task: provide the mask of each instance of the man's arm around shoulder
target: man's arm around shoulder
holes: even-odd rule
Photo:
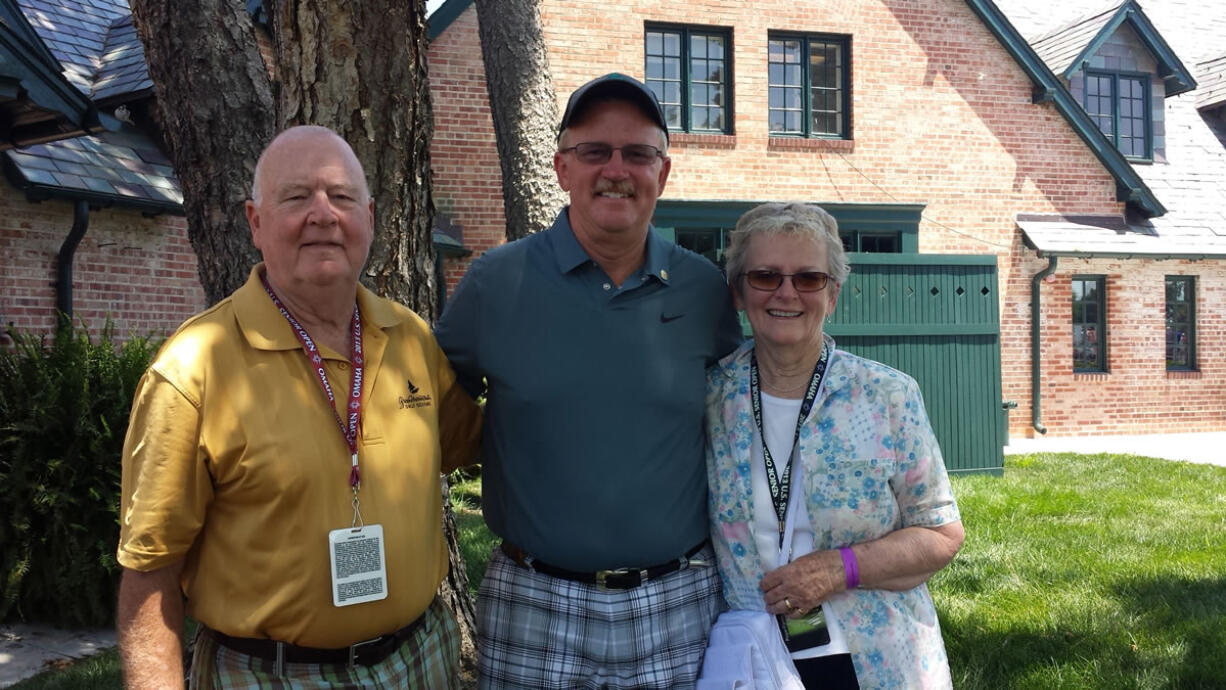
[[[183,599],[180,587],[180,579],[183,563],[181,559],[172,564],[156,570],[145,572],[124,568],[119,589],[117,617],[117,631],[126,687],[132,690],[182,688],[184,678],[182,663],[184,616]]]

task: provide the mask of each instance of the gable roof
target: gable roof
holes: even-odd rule
[[[25,148],[3,152],[4,175],[33,201],[59,197],[102,205],[119,204],[152,213],[182,213],[182,194],[170,164],[151,137],[133,126],[122,126],[113,118],[99,113],[97,103],[109,99],[112,103],[153,92],[141,47],[125,0],[0,0],[0,52],[0,80],[0,128],[14,129],[8,117],[14,111],[28,121],[41,107],[50,119],[35,135],[8,133],[11,143]],[[23,75],[9,76],[13,64],[40,71],[42,82]],[[94,126],[74,125],[71,119],[79,110],[92,115]],[[4,86],[12,84],[11,93],[4,94]],[[3,59],[12,55],[21,62]]]
[[[970,7],[1010,54],[1035,85],[1034,102],[1050,101],[1057,110],[1115,179],[1117,184],[1117,198],[1146,218],[1166,214],[1166,209],[1138,173],[1088,116],[1061,81],[1017,30],[992,0],[965,0]]]
[[[1157,62],[1159,75],[1164,79],[1167,98],[1196,88],[1196,80],[1154,26],[1135,0],[1125,0],[1075,21],[1050,33],[1031,40],[1031,45],[1048,66],[1066,80],[1083,68],[1109,38],[1125,24],[1129,25]]]
[[[1018,223],[1031,246],[1051,254],[1073,256],[1147,256],[1151,258],[1226,258],[1226,209],[1221,200],[1226,197],[1226,119],[1207,112],[1214,100],[1222,105],[1222,95],[1211,73],[1221,74],[1226,26],[1226,2],[1203,3],[1190,0],[1143,0],[1147,12],[1170,46],[1196,66],[1197,89],[1165,100],[1163,111],[1165,138],[1163,159],[1134,165],[1135,171],[1169,208],[1169,213],[1144,221],[1128,217],[1114,223],[1086,222],[1077,219],[1021,218]],[[1034,35],[1046,36],[1068,25],[1068,16],[1092,16],[1099,0],[993,0]]]
[[[443,33],[469,6],[473,5],[473,0],[446,0],[427,17],[428,27],[428,39],[433,40]]]
[[[152,88],[145,66],[143,48],[135,33],[127,0],[16,0],[23,10],[30,23],[62,66],[65,75],[79,90],[97,100],[144,92]]]
[[[1199,109],[1210,109],[1226,105],[1226,54],[1197,64],[1197,72],[1200,76],[1200,88],[1196,95],[1196,104]]]
[[[12,0],[0,0],[0,149],[53,140],[101,130],[106,126],[117,125],[111,118],[101,115],[95,106],[63,76],[58,62],[33,29],[18,5]]]

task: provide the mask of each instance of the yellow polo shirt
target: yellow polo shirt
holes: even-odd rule
[[[119,562],[127,568],[149,572],[186,557],[182,580],[188,614],[212,628],[234,636],[268,638],[314,647],[337,648],[396,630],[424,613],[449,565],[442,533],[439,472],[474,461],[479,443],[480,411],[460,386],[426,324],[410,310],[359,287],[365,361],[359,452],[361,473],[360,506],[364,523],[384,526],[388,595],[384,600],[337,608],[332,604],[328,532],[351,526],[350,452],[298,340],[260,284],[258,264],[244,286],[212,308],[188,320],[164,345],[137,389],[124,449]],[[321,346],[337,408],[344,415],[350,378],[348,357]]]

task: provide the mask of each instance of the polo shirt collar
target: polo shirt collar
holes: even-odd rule
[[[567,273],[592,260],[578,241],[569,222],[569,204],[561,210],[558,217],[547,233],[553,247],[555,259],[560,272]],[[672,244],[655,232],[653,227],[649,224],[645,251],[644,274],[653,276],[665,285],[669,284],[669,273]]]
[[[298,350],[301,346],[289,324],[268,296],[261,283],[260,277],[265,269],[261,261],[253,267],[246,282],[231,295],[238,326],[251,347],[263,350]],[[358,284],[357,299],[364,326],[382,329],[396,325],[401,319],[396,313],[391,303],[380,299],[367,288]]]

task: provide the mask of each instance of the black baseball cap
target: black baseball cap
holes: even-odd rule
[[[617,99],[636,104],[644,114],[663,130],[667,139],[669,134],[663,111],[655,95],[646,85],[634,78],[620,73],[609,73],[585,83],[573,92],[569,99],[558,130],[558,135],[582,116],[591,102],[598,99]]]

